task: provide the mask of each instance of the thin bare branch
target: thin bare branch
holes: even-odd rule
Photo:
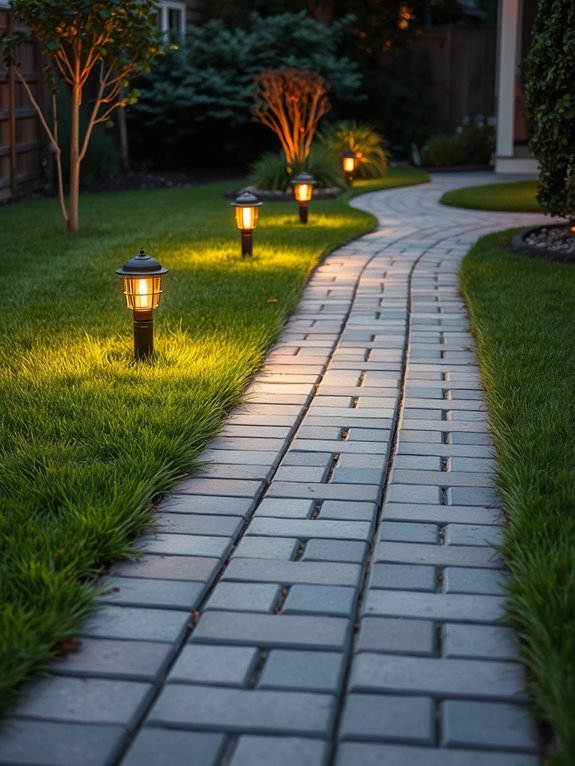
[[[280,140],[289,166],[295,160],[302,164],[307,157],[320,119],[330,107],[326,94],[329,85],[322,76],[312,71],[289,67],[282,69],[268,69],[257,77],[254,92],[256,104],[253,113],[255,118],[274,131]]]

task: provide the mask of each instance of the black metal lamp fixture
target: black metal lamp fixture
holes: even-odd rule
[[[304,171],[295,176],[290,182],[292,186],[295,200],[299,203],[299,219],[302,224],[307,224],[308,220],[308,203],[312,199],[314,187],[317,185],[317,181],[308,173]]]
[[[354,173],[356,168],[356,156],[354,152],[350,149],[345,152],[342,156],[342,162],[343,170],[346,176],[349,185],[352,185]]]
[[[127,261],[122,267],[117,269],[116,273],[123,278],[124,290],[127,306],[133,312],[134,328],[134,351],[135,359],[139,361],[151,357],[153,353],[153,313],[159,306],[162,293],[162,277],[168,270],[157,261],[145,254],[143,247],[138,255]]]
[[[258,197],[249,192],[244,192],[236,198],[230,205],[235,208],[235,213],[236,223],[241,235],[242,254],[242,258],[253,255],[253,232],[257,225],[259,214],[259,208],[262,204]]]

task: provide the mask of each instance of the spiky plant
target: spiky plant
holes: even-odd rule
[[[358,124],[354,121],[342,121],[334,124],[324,129],[320,137],[320,142],[331,152],[339,158],[348,150],[353,151],[356,157],[356,168],[355,175],[359,178],[374,178],[384,176],[388,168],[387,143],[383,136],[373,127],[367,124]]]

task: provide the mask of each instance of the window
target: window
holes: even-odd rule
[[[173,2],[165,0],[161,0],[159,4],[158,15],[161,32],[171,41],[176,41],[180,40],[185,36],[186,26],[186,4],[183,2]]]

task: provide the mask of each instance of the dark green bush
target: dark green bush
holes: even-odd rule
[[[253,82],[255,75],[269,67],[293,66],[310,69],[323,75],[331,84],[330,99],[337,110],[343,104],[354,104],[361,98],[361,79],[357,65],[341,53],[341,40],[346,23],[340,21],[328,28],[314,21],[303,13],[287,13],[265,18],[255,15],[251,16],[248,29],[227,29],[222,21],[214,20],[191,29],[185,43],[177,50],[170,51],[159,60],[154,70],[139,82],[140,97],[138,102],[129,112],[134,135],[143,142],[182,145],[199,136],[210,138],[239,131],[239,137],[251,120]]]
[[[553,216],[566,216],[575,224],[575,91],[573,85],[575,69],[575,4],[570,0],[540,0],[533,30],[531,50],[526,61],[526,116],[536,130],[529,146],[539,162],[539,188],[537,197],[545,212]]]
[[[432,136],[424,147],[421,153],[421,163],[426,166],[435,167],[441,167],[463,165],[488,164],[493,150],[493,128],[487,125],[470,123],[461,127],[453,133],[443,133]]]

